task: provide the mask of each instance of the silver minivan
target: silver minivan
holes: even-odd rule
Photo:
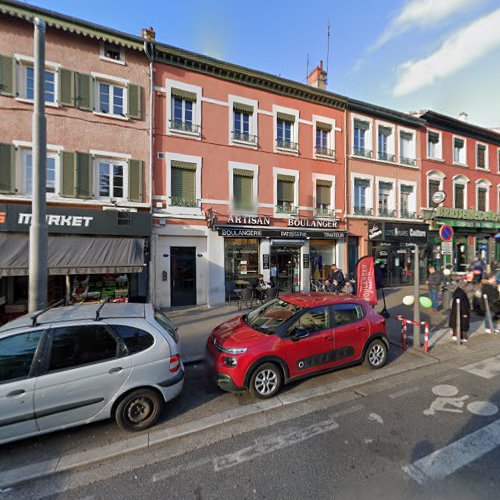
[[[0,328],[0,444],[15,440],[112,417],[121,428],[130,431],[142,430],[154,424],[161,414],[164,404],[178,395],[183,387],[184,369],[180,355],[177,332],[170,321],[150,304],[120,303],[102,303],[48,309],[18,318]]]

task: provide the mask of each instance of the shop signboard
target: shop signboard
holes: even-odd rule
[[[94,210],[78,208],[48,206],[46,220],[49,233],[70,234],[81,234],[131,236],[148,236],[151,232],[151,214],[146,212],[130,212]],[[31,224],[31,205],[19,204],[0,204],[0,231],[17,232],[28,232]]]
[[[270,254],[263,254],[263,269],[266,270],[270,269]]]
[[[444,255],[452,255],[453,249],[453,245],[452,241],[442,241],[440,247],[441,245],[441,253]]]
[[[413,244],[423,244],[427,241],[429,229],[426,224],[416,223],[403,223],[381,222],[370,222],[368,226],[368,239],[371,241],[384,241],[405,242],[409,242]]]
[[[337,240],[346,238],[346,231],[330,230],[319,231],[317,230],[294,230],[286,228],[281,229],[277,228],[242,228],[231,226],[218,226],[218,234],[223,237],[246,238],[268,238],[291,239],[305,239],[309,238],[316,239],[332,239]]]
[[[305,269],[309,269],[310,265],[310,258],[309,254],[304,254],[303,257],[303,268]]]
[[[448,224],[453,227],[457,228],[484,229],[496,229],[500,228],[500,214],[490,211],[480,211],[472,209],[463,209],[443,207],[439,207],[431,211],[425,211],[427,219],[435,220],[440,224]]]
[[[227,224],[229,225],[233,224],[238,225],[247,225],[268,226],[271,224],[271,218],[264,216],[236,216],[230,215],[227,220]]]
[[[361,257],[357,264],[356,275],[357,296],[371,305],[376,305],[378,301],[377,296],[376,284],[375,280],[374,257],[372,256]]]
[[[288,227],[313,228],[319,228],[334,229],[338,227],[339,218],[325,219],[320,219],[300,218],[294,217],[288,219]]]

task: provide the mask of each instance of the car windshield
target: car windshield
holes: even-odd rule
[[[156,321],[160,326],[164,330],[168,333],[173,340],[177,343],[179,342],[179,338],[178,334],[176,330],[170,321],[163,313],[156,309],[155,308],[154,316]]]
[[[244,318],[247,324],[256,330],[268,334],[275,334],[281,325],[302,310],[302,308],[293,304],[287,302],[280,299],[276,299],[263,305],[251,312]]]

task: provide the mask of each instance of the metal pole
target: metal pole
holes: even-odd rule
[[[496,333],[495,330],[491,313],[488,297],[485,293],[483,296],[483,298],[485,305],[485,316],[491,331],[491,333]]]
[[[413,319],[414,322],[413,327],[413,347],[420,349],[420,331],[421,327],[420,322],[420,308],[419,310],[420,302],[419,290],[420,274],[419,249],[418,244],[415,244],[414,272],[414,294],[415,302],[414,300]]]
[[[45,85],[45,36],[46,26],[43,20],[36,18],[34,24],[34,100],[32,136],[33,149],[32,154],[32,216],[30,228],[29,259],[29,313],[46,308],[47,303],[47,251],[48,242],[46,218],[46,126],[44,89]]]
[[[461,309],[460,311],[461,300],[457,298],[456,301],[457,305],[456,318],[457,325],[456,323],[456,329],[457,341],[460,346],[461,343],[461,339],[462,335],[461,330]]]

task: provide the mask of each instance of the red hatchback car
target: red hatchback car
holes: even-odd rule
[[[278,392],[282,384],[313,374],[364,361],[373,368],[381,368],[387,361],[389,346],[385,320],[365,302],[350,295],[335,295],[331,293],[297,293],[283,296],[267,303],[247,314],[233,319],[217,326],[207,340],[207,363],[215,374],[219,388],[229,391],[248,391],[257,398],[270,398]]]

